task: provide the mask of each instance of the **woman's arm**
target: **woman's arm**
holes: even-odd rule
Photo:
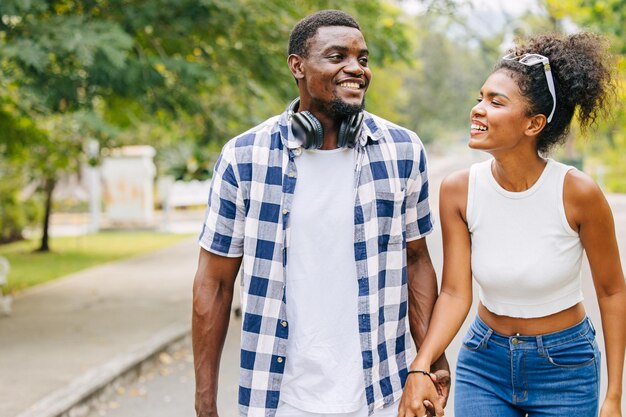
[[[436,302],[427,333],[420,347],[417,357],[412,363],[411,370],[419,369],[429,371],[432,363],[439,358],[458,331],[466,317],[472,302],[472,290],[470,260],[470,238],[465,219],[465,211],[467,195],[468,170],[449,175],[442,183],[440,191],[440,219],[442,227],[444,260],[441,292]],[[426,412],[423,402],[427,400],[434,404],[438,403],[437,392],[433,383],[426,375],[416,373],[408,376],[399,408],[398,417],[423,416]],[[442,411],[436,407],[438,416]]]
[[[611,210],[602,192],[592,179],[585,174],[577,171],[570,171],[566,177],[564,187],[564,201],[566,214],[571,227],[578,231],[590,265],[601,316],[607,360],[608,378],[607,395],[601,411],[601,416],[621,416],[622,380],[626,339],[626,289],[615,232],[614,222]]]

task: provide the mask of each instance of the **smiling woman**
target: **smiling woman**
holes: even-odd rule
[[[547,157],[547,152],[564,141],[575,113],[582,128],[591,125],[610,108],[615,88],[613,63],[605,39],[587,32],[569,36],[547,35],[523,40],[498,63],[481,88],[479,101],[470,111],[470,147],[488,152],[493,158],[474,165],[468,170],[450,174],[441,184],[440,207],[444,249],[442,292],[435,306],[432,322],[413,366],[422,370],[446,348],[463,322],[472,303],[472,276],[478,285],[480,302],[477,316],[464,339],[457,363],[455,402],[455,416],[597,416],[599,406],[600,356],[593,325],[586,315],[581,291],[581,267],[584,253],[589,261],[604,329],[608,375],[607,395],[600,411],[600,417],[620,416],[626,328],[622,319],[626,313],[626,290],[611,211],[600,188],[584,173]],[[416,401],[435,400],[438,396],[429,381],[413,380],[406,384]]]

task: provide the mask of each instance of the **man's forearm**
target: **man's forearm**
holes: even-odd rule
[[[217,411],[216,405],[219,364],[229,323],[231,302],[233,293],[221,285],[211,286],[201,284],[194,287],[194,304],[192,318],[192,342],[196,383],[196,410],[198,416],[217,416]]]
[[[195,403],[197,416],[217,416],[217,397],[219,365],[229,323],[234,284],[240,264],[242,258],[226,258],[201,250],[199,259],[199,263],[193,286],[192,339],[196,385]]]
[[[407,245],[407,268],[408,304],[409,302],[408,314],[410,330],[417,349],[419,348],[426,335],[432,313],[437,297],[438,290],[437,285],[436,276],[425,242],[418,245]]]
[[[430,322],[433,311],[438,295],[438,288],[435,271],[430,258],[426,244],[424,243],[417,245],[407,245],[407,264],[409,299],[409,323],[413,339],[417,349],[419,350],[426,335]],[[444,353],[432,363],[431,369],[426,369],[434,371],[442,369],[449,372],[449,366]]]

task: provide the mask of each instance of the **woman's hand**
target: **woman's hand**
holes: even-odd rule
[[[441,400],[435,380],[440,380],[437,384],[441,384],[445,379],[444,374],[435,376],[433,374],[429,375],[418,373],[408,375],[398,410],[398,417],[420,417],[432,415],[440,416],[444,415],[443,405],[447,400],[447,393],[445,399]],[[437,371],[441,373],[448,373],[445,371]],[[445,382],[442,386],[446,386]],[[449,390],[449,383],[447,386]]]

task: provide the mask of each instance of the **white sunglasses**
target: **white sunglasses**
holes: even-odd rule
[[[547,123],[550,123],[553,117],[556,107],[556,97],[553,77],[551,73],[550,64],[548,58],[542,55],[536,54],[525,54],[517,56],[513,52],[501,58],[504,60],[509,60],[516,61],[527,66],[533,66],[540,63],[543,64],[544,69],[549,91],[550,91],[553,101],[553,105],[552,110],[547,119]]]

